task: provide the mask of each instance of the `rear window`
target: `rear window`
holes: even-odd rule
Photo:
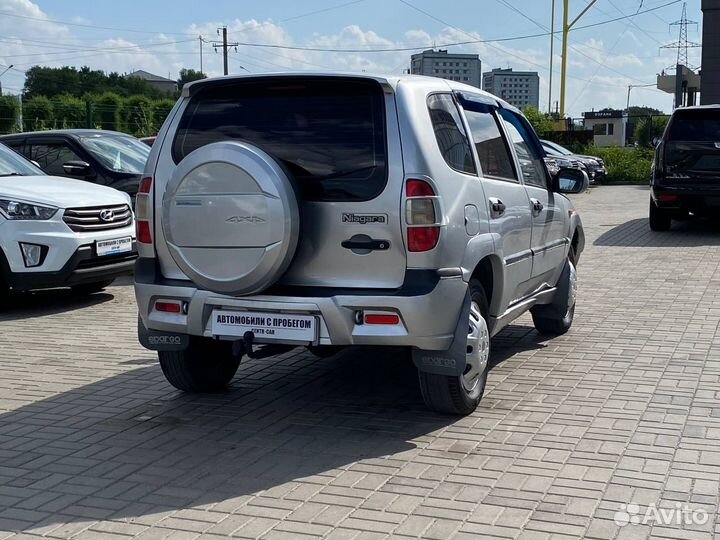
[[[697,109],[699,110],[693,110],[679,111],[674,114],[671,121],[668,140],[673,141],[689,141],[720,142],[720,110]]]
[[[383,190],[387,179],[387,161],[384,95],[381,86],[373,81],[318,78],[289,79],[285,78],[248,81],[202,89],[191,100],[181,119],[173,146],[173,158],[177,163],[193,150],[211,143],[228,140],[244,141],[257,146],[284,164],[297,181],[304,198],[309,200],[350,201],[373,199]]]

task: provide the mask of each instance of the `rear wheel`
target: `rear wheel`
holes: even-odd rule
[[[192,393],[218,391],[224,389],[234,376],[240,363],[240,358],[233,356],[231,343],[202,338],[191,338],[188,348],[182,351],[159,351],[158,356],[163,373],[169,383],[179,390]]]
[[[111,285],[114,281],[114,279],[110,279],[97,282],[78,285],[72,287],[73,292],[80,295],[87,295],[99,292]]]
[[[488,311],[488,306],[483,286],[475,279],[470,281],[471,300],[466,347],[466,364],[464,373],[459,376],[448,376],[419,371],[419,377],[421,392],[426,405],[431,409],[440,412],[459,415],[466,415],[472,413],[477,407],[483,395],[487,380],[488,364],[490,348],[490,336],[487,323]]]
[[[651,198],[649,209],[649,226],[652,231],[666,231],[670,229],[671,225],[671,214],[666,210],[660,209],[655,202]]]

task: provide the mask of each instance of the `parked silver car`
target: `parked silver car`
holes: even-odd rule
[[[581,220],[563,193],[583,191],[587,180],[575,170],[549,176],[538,137],[520,112],[500,99],[469,86],[437,78],[302,73],[298,74],[238,76],[202,80],[186,86],[153,146],[137,200],[139,259],[135,274],[141,344],[158,352],[161,366],[170,384],[189,392],[219,390],[233,378],[242,356],[263,357],[278,350],[277,345],[306,346],[320,355],[347,346],[384,345],[412,350],[426,404],[434,410],[458,414],[472,413],[482,397],[487,376],[491,336],[529,309],[537,329],[550,334],[566,333],[573,321],[576,290],[576,265],[585,244]]]

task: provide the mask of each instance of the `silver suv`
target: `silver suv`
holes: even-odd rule
[[[507,103],[473,87],[436,78],[409,76],[387,78],[344,74],[285,74],[208,79],[187,85],[154,144],[136,201],[139,255],[135,274],[141,344],[158,352],[161,367],[171,385],[188,392],[221,390],[232,379],[243,356],[259,358],[302,345],[319,355],[331,355],[344,346],[396,346],[412,353],[425,402],[432,410],[465,415],[476,409],[485,388],[491,336],[529,309],[538,331],[558,335],[570,329],[574,316],[577,262],[585,242],[580,218],[564,194],[584,190],[586,179],[570,170],[553,177],[547,172],[541,143],[523,115]]]

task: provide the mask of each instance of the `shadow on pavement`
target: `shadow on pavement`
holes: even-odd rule
[[[685,221],[673,221],[671,230],[664,232],[656,232],[649,229],[647,217],[632,220],[622,224],[614,226],[596,239],[593,244],[597,246],[628,247],[696,247],[712,245],[720,247],[720,222],[702,219],[689,219]]]
[[[158,513],[229,501],[239,507],[244,496],[275,488],[288,493],[304,482],[294,501],[305,500],[328,484],[342,467],[385,474],[401,493],[404,479],[393,476],[401,465],[430,442],[425,436],[456,423],[456,417],[434,414],[425,409],[418,388],[416,372],[409,357],[396,349],[352,349],[332,359],[319,359],[298,350],[271,359],[244,361],[229,391],[217,394],[185,395],[168,387],[152,355],[126,361],[129,371],[0,414],[0,530],[46,533],[60,525],[108,519],[151,521],[165,517]],[[519,348],[539,346],[537,332],[512,326],[505,339],[497,339],[491,363],[495,366]],[[483,415],[482,404],[476,415]]]
[[[82,295],[75,293],[69,289],[54,289],[42,291],[19,293],[14,293],[0,303],[0,322],[4,321],[19,320],[41,316],[57,314],[80,309],[104,303],[113,300],[113,295],[105,292],[88,295]]]

